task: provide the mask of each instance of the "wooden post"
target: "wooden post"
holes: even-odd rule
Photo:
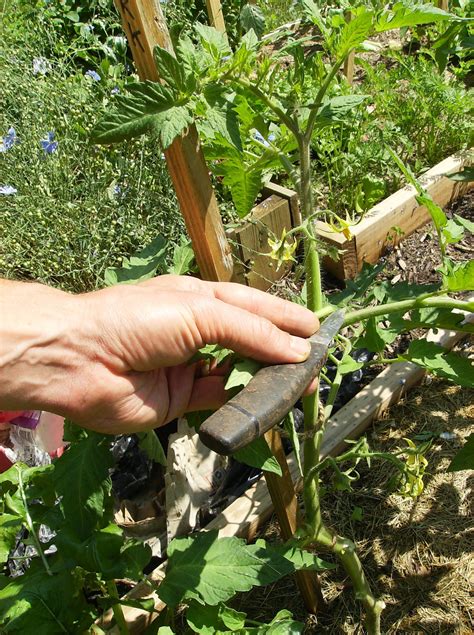
[[[198,266],[202,277],[209,280],[228,281],[232,278],[233,262],[230,246],[227,241],[218,206],[212,187],[207,166],[200,146],[196,128],[192,125],[186,134],[176,139],[164,153],[180,206],[192,243]],[[126,33],[140,78],[144,80],[159,81],[158,73],[153,58],[153,48],[157,45],[172,51],[172,45],[160,5],[157,0],[115,0],[122,19],[123,27]]]
[[[192,242],[200,272],[204,280],[227,281],[231,279],[233,267],[232,253],[225,234],[218,206],[212,188],[207,167],[200,147],[196,127],[192,126],[184,136],[177,138],[165,153],[168,166]],[[157,45],[172,51],[172,45],[162,11],[158,0],[115,0],[132,52],[139,75],[142,80],[160,81],[153,57],[153,48]],[[277,480],[266,474],[267,480],[282,531],[288,537],[286,527],[293,532],[297,525],[297,501],[294,486],[291,477]],[[310,580],[308,576],[297,577],[301,592],[309,610],[316,610],[321,592],[315,575]],[[284,451],[281,450],[279,460],[285,474],[290,474]],[[220,2],[208,2],[215,8]],[[276,448],[277,441],[273,440],[271,446]]]
[[[344,63],[343,71],[350,86],[353,84],[354,66],[355,52],[352,50],[347,57]],[[345,18],[346,22],[352,21],[352,14],[349,10],[345,14]]]
[[[283,540],[291,539],[298,527],[299,519],[298,503],[294,484],[279,432],[274,427],[265,434],[265,438],[273,454],[277,458],[282,470],[282,476],[269,472],[264,472],[266,482],[274,509],[277,515]],[[306,608],[311,613],[315,614],[325,605],[317,574],[311,571],[297,571],[296,580]]]
[[[222,7],[220,0],[206,0],[207,8],[208,15],[211,26],[224,33],[226,32],[226,30]]]

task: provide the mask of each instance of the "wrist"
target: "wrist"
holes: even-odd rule
[[[0,409],[46,410],[67,415],[71,401],[77,398],[75,384],[93,358],[94,352],[94,343],[87,333],[88,317],[88,304],[85,296],[77,296],[39,284],[0,281]]]

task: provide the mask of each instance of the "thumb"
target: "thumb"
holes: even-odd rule
[[[205,344],[217,344],[231,349],[244,356],[270,363],[295,363],[304,361],[310,353],[310,344],[308,340],[290,334],[276,326],[269,320],[244,309],[230,305],[217,299],[206,299],[191,307],[194,315],[196,326]]]

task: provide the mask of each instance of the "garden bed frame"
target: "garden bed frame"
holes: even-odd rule
[[[360,222],[350,229],[352,235],[349,240],[342,234],[335,233],[327,223],[316,221],[317,234],[327,243],[342,253],[337,261],[327,257],[323,261],[324,268],[341,280],[353,278],[360,272],[365,262],[375,264],[388,248],[392,248],[415,231],[430,221],[431,217],[425,206],[420,206],[416,200],[417,192],[413,186],[407,185],[371,208]],[[434,166],[419,179],[436,204],[443,207],[465,194],[474,184],[467,182],[454,181],[445,176],[461,171],[463,167],[472,164],[472,149],[451,156]]]
[[[336,456],[346,447],[346,440],[356,439],[391,406],[404,397],[410,389],[421,382],[426,373],[424,369],[411,362],[400,362],[387,367],[344,406],[329,420],[322,447],[322,458],[329,455]],[[202,531],[218,530],[220,537],[238,536],[250,540],[254,539],[262,525],[270,518],[273,512],[273,505],[265,479],[261,478],[206,526]],[[153,598],[156,612],[162,611],[165,605],[153,590],[165,577],[166,562],[164,562],[128,593],[125,597],[130,600]],[[150,613],[138,608],[123,606],[123,610],[131,635],[142,633],[151,621]],[[449,350],[464,337],[464,333],[453,331],[440,330],[435,334],[430,330],[425,338],[439,344]],[[293,451],[287,458],[292,479],[298,492],[302,490],[302,482]],[[120,630],[113,625],[113,613],[109,610],[97,624],[111,634],[118,635]],[[474,323],[474,315],[469,315],[468,320]]]
[[[375,264],[387,250],[392,249],[415,231],[430,221],[431,217],[426,207],[418,204],[416,200],[417,192],[413,186],[409,185],[400,189],[370,209],[361,221],[351,228],[351,239],[335,232],[327,223],[319,221],[315,223],[317,234],[329,245],[336,248],[340,255],[337,261],[328,256],[323,259],[323,267],[340,280],[354,278],[361,270],[365,262]],[[266,291],[287,274],[290,268],[288,262],[277,270],[276,263],[266,255],[270,250],[268,238],[273,236],[280,237],[283,229],[287,231],[301,223],[297,192],[271,182],[264,187],[262,194],[265,199],[254,208],[241,228],[227,232],[227,237],[233,248],[234,266],[233,281]],[[472,163],[472,149],[449,157],[433,167],[420,178],[420,182],[438,205],[442,207],[453,202],[472,188],[472,182],[452,181],[447,175],[460,171],[463,167]]]
[[[301,218],[297,193],[292,190],[269,181],[262,191],[263,201],[254,207],[241,228],[227,232],[228,239],[233,248],[234,264],[233,281],[265,291],[269,289],[273,284],[285,276],[291,268],[290,263],[285,263],[278,269],[275,261],[268,257],[270,250],[268,239],[274,237],[280,238],[283,230],[287,231],[301,223]]]

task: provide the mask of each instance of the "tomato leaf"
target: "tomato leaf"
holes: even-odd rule
[[[145,81],[128,85],[128,95],[117,97],[116,107],[105,114],[93,130],[91,136],[93,142],[105,144],[115,143],[141,135],[152,130],[158,115],[175,108],[175,93],[168,88],[157,82]]]
[[[233,457],[240,462],[263,470],[268,472],[272,472],[282,476],[282,471],[280,465],[277,460],[273,455],[267,443],[263,437],[260,437],[233,454]]]
[[[136,433],[137,434],[139,447],[144,451],[151,460],[164,466],[167,464],[165,452],[159,439],[154,430],[149,430]]]
[[[122,267],[109,267],[105,270],[104,279],[106,286],[112,286],[116,284],[133,284],[153,277],[156,273],[159,267],[163,265],[165,261],[167,250],[167,241],[160,234],[147,246],[129,259],[124,257]]]
[[[245,359],[237,362],[235,364],[227,379],[225,386],[225,390],[229,390],[233,388],[242,386],[245,387],[249,382],[261,366],[260,362],[250,359]]]
[[[220,631],[229,629],[233,632],[242,630],[245,625],[246,614],[235,610],[221,603],[217,605],[205,605],[192,600],[186,613],[186,618],[189,625],[193,631],[205,635],[213,635]]]
[[[363,42],[368,36],[372,26],[373,12],[369,11],[364,8],[361,12],[348,22],[347,22],[343,28],[336,51],[336,57],[340,59],[344,58],[349,52]]]
[[[442,347],[435,343],[424,340],[415,340],[410,343],[408,351],[401,358],[415,363],[425,368],[436,375],[450,380],[462,386],[469,387],[474,387],[474,365],[470,360],[452,352],[448,352]]]
[[[248,545],[243,540],[233,537],[218,538],[218,530],[207,532],[201,532],[188,537],[174,539],[168,549],[167,575],[158,590],[159,597],[171,607],[177,606],[182,600],[193,599],[208,605],[217,605],[230,599],[236,592],[249,590],[254,586],[265,586],[298,569],[300,562],[295,563],[280,553],[278,549],[269,547],[260,540],[258,544]]]
[[[452,472],[466,470],[474,470],[474,434],[471,434],[468,438],[465,444],[454,457],[451,463],[448,468],[447,472]]]
[[[392,10],[384,11],[379,17],[375,26],[376,32],[380,32],[393,29],[398,29],[436,22],[451,20],[453,16],[442,10],[431,5],[423,5],[423,4],[408,6],[404,5],[401,1],[394,5]]]
[[[442,271],[444,287],[450,292],[461,291],[474,290],[474,259],[463,263],[456,264],[446,259]]]
[[[67,523],[80,538],[86,538],[93,529],[97,527],[104,516],[111,499],[111,480],[109,476],[109,470],[113,463],[110,447],[111,438],[92,432],[88,432],[86,437],[72,444],[56,462],[54,473],[54,480],[57,493],[62,497],[60,503]]]
[[[15,545],[16,541],[16,537],[22,528],[22,524],[18,516],[3,512],[0,516],[0,563],[3,563],[7,561],[10,551]]]

